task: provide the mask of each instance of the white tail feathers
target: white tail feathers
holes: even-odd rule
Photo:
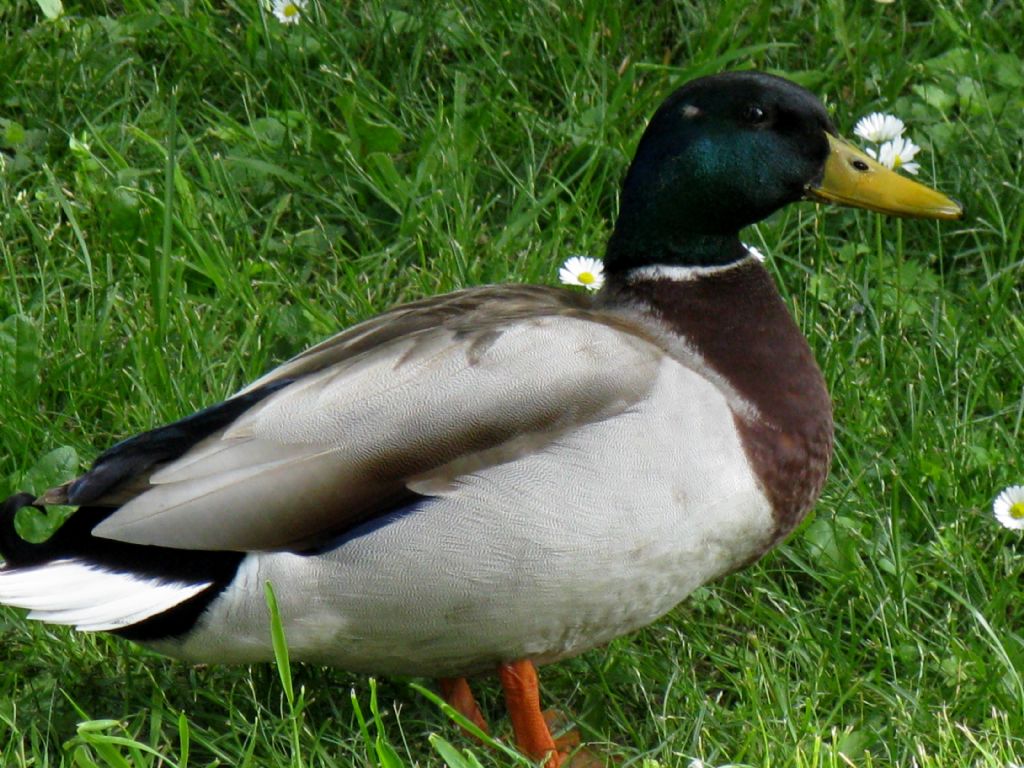
[[[188,599],[210,586],[211,582],[193,583],[166,580],[113,571],[75,559],[63,559],[37,566],[0,570],[0,603],[31,610],[28,618],[50,623],[71,625],[82,631],[100,631],[121,629],[163,612]]]

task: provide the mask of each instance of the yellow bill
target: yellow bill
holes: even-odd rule
[[[822,181],[817,185],[808,185],[806,195],[809,199],[831,202],[898,216],[954,220],[961,218],[964,210],[960,204],[939,192],[887,168],[845,140],[827,134],[830,148]]]

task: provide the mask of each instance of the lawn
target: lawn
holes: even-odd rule
[[[768,255],[768,263],[821,364],[835,401],[838,451],[822,499],[796,534],[755,566],[704,588],[655,626],[542,672],[546,701],[576,716],[585,739],[624,766],[839,766],[1000,767],[1024,762],[1024,540],[994,522],[990,502],[1005,485],[1024,482],[1024,62],[1024,20],[1018,3],[994,0],[717,2],[313,2],[291,26],[249,2],[71,3],[52,21],[30,0],[0,2],[0,496],[66,481],[116,440],[218,401],[304,346],[401,301],[486,282],[556,283],[558,266],[569,254],[601,255],[616,213],[619,184],[646,120],[669,91],[692,76],[733,68],[760,68],[790,77],[821,95],[847,136],[858,118],[877,109],[901,116],[918,145],[922,179],[963,201],[969,216],[958,224],[902,221],[808,204],[789,207],[744,236]],[[522,765],[526,762],[467,740],[428,692],[432,681],[378,680],[314,666],[188,667],[116,639],[32,624],[19,611],[0,609],[0,765],[177,766]],[[496,683],[484,680],[478,692],[500,735],[508,731]],[[20,522],[27,535],[45,536],[56,520],[28,516]]]

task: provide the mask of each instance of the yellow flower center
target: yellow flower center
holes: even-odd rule
[[[893,164],[893,168],[896,169],[900,168],[902,164],[902,160],[900,156],[896,155],[894,158]]]
[[[1009,511],[1009,516],[1014,519],[1020,519],[1024,518],[1024,501],[1019,501],[1010,506]]]
[[[284,6],[283,12],[284,16],[290,18],[296,16],[300,13],[300,9],[294,4],[290,3]]]
[[[580,283],[584,285],[588,285],[592,284],[596,282],[596,278],[593,273],[588,271],[586,272],[581,272],[578,277]]]

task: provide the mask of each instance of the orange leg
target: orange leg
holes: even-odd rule
[[[449,705],[473,723],[485,733],[489,733],[489,727],[476,701],[466,678],[440,678],[439,683],[443,696]]]
[[[562,757],[559,753],[546,721],[540,710],[539,687],[535,667],[531,661],[523,660],[500,665],[498,671],[517,744],[520,750],[532,759],[548,758],[544,768],[558,768],[562,763]]]

